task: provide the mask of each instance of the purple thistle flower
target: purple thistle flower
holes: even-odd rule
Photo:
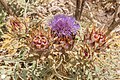
[[[59,37],[66,36],[71,37],[72,35],[76,35],[77,31],[80,27],[79,24],[75,23],[75,18],[68,16],[67,16],[63,14],[61,14],[54,16],[54,17],[50,24],[51,30],[53,33],[55,35]]]

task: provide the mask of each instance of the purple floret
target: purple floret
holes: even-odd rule
[[[75,18],[61,14],[54,16],[53,20],[51,21],[50,25],[52,32],[55,32],[53,33],[59,37],[64,36],[69,36],[69,37],[73,35],[76,35],[77,31],[80,27],[79,24],[75,23]]]

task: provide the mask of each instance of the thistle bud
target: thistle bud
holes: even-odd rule
[[[8,20],[7,25],[7,27],[10,33],[15,34],[24,34],[26,31],[26,27],[23,20],[20,18],[11,16]]]
[[[84,35],[84,42],[89,44],[93,49],[96,49],[102,46],[106,43],[107,39],[105,33],[106,32],[104,28],[100,29],[101,28],[97,29],[96,29],[94,25],[91,31],[89,31],[91,30],[87,28],[86,33]]]
[[[48,49],[49,47],[49,42],[47,34],[46,36],[45,33],[41,32],[43,31],[37,30],[33,30],[31,34],[30,35],[30,39],[28,39],[29,41],[29,45],[30,45],[32,50],[39,51],[44,51]]]

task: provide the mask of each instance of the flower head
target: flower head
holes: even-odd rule
[[[46,32],[42,33],[44,32],[40,30],[35,29],[37,30],[33,30],[30,35],[30,38],[28,40],[28,45],[30,45],[31,49],[35,51],[43,51],[47,50],[49,46],[49,42],[48,37],[45,33]]]
[[[55,38],[57,36],[60,37],[66,36],[71,37],[72,35],[76,35],[77,31],[79,28],[80,27],[79,24],[75,23],[75,18],[61,14],[55,16],[54,17],[50,24],[51,30],[52,32],[52,36],[53,34]]]
[[[92,36],[93,40],[100,43],[104,42],[106,38],[103,32],[99,32],[95,31],[95,33],[94,31]]]
[[[39,34],[37,35],[33,38],[31,45],[32,44],[36,49],[43,50],[45,49],[48,48],[48,43],[49,45],[47,37],[43,36],[45,35]]]
[[[8,20],[7,25],[9,27],[7,27],[10,33],[17,34],[22,34],[26,32],[26,27],[22,19],[18,17],[16,17],[10,16]]]
[[[62,49],[68,50],[71,50],[72,46],[73,47],[75,36],[77,33],[77,31],[79,28],[80,27],[79,24],[75,23],[75,18],[61,14],[54,16],[53,20],[50,22],[51,32],[52,39],[53,38],[55,38],[54,44],[57,45],[58,45],[60,51]]]
[[[85,34],[84,35],[84,39],[85,43],[88,43],[91,47],[92,48],[96,50],[96,49],[100,49],[103,45],[104,46],[108,39],[107,38],[105,34],[106,30],[103,26],[103,28],[96,28],[96,26],[92,25],[92,32],[91,30],[87,28]]]

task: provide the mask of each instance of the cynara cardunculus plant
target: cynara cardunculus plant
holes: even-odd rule
[[[54,16],[53,20],[50,22],[51,31],[51,35],[54,39],[55,37],[55,44],[59,44],[57,45],[62,48],[63,50],[63,48],[67,50],[72,48],[74,43],[75,35],[76,35],[79,28],[80,28],[79,24],[76,23],[75,18],[73,18],[73,17],[62,14],[57,14],[59,15]]]

